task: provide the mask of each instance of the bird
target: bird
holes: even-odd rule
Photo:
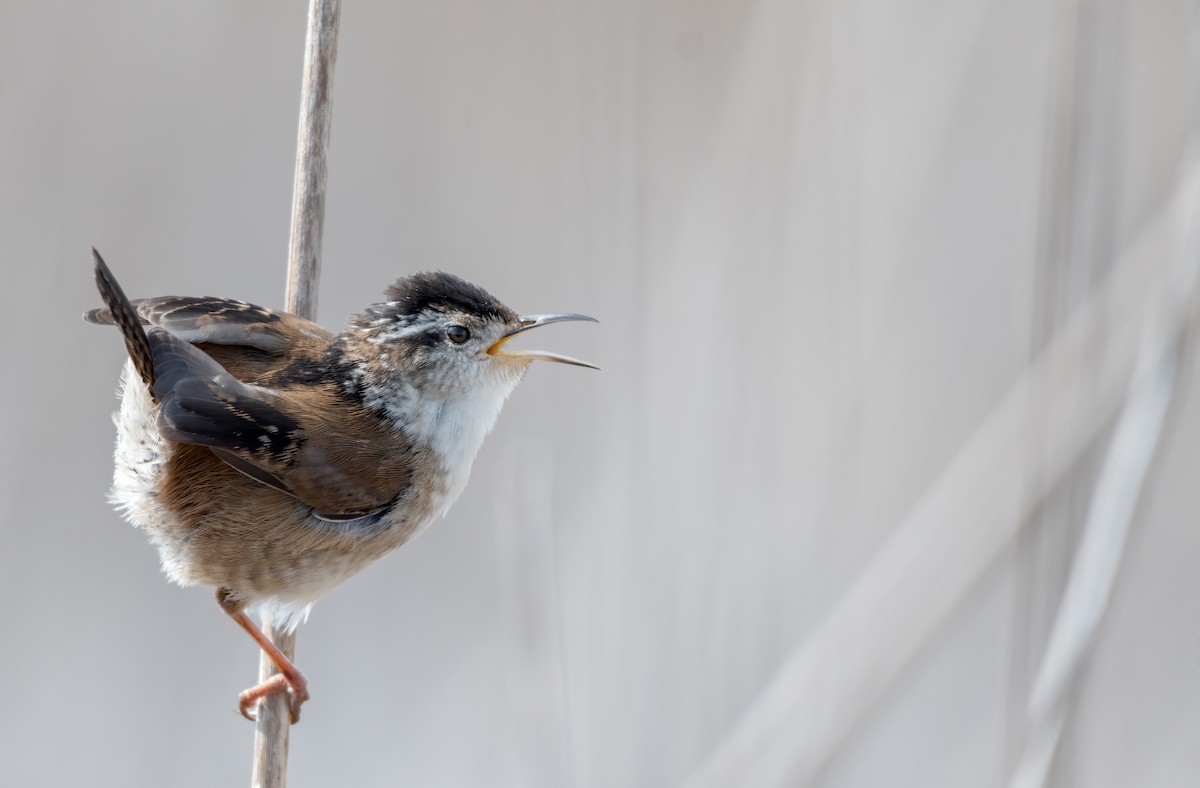
[[[507,342],[525,331],[559,322],[597,320],[576,313],[519,315],[480,287],[446,272],[422,272],[400,277],[386,289],[384,300],[351,317],[340,334],[293,314],[226,298],[167,296],[130,301],[100,254],[93,249],[95,279],[104,307],[85,312],[86,322],[119,328],[128,354],[118,386],[117,436],[110,502],[128,521],[146,531],[168,579],[182,586],[213,586],[219,606],[259,645],[280,672],[238,695],[239,712],[254,721],[260,700],[286,692],[293,724],[309,694],[307,679],[256,625],[251,615],[269,611],[288,631],[304,621],[318,598],[385,554],[406,543],[449,509],[464,489],[475,456],[507,398],[535,359],[598,369],[594,364],[546,351],[509,349]]]

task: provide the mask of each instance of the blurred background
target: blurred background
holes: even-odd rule
[[[290,744],[292,786],[418,786],[1185,786],[1200,772],[1200,404],[1190,383],[1196,172],[1188,144],[1197,126],[1196,10],[1183,0],[770,1],[346,0],[337,66],[319,318],[336,327],[401,274],[434,267],[462,274],[521,311],[583,311],[603,323],[546,330],[538,344],[600,363],[604,372],[539,366],[520,385],[475,464],[472,483],[444,522],[327,596],[299,633],[298,660],[314,691]],[[282,304],[305,18],[302,2],[0,2],[0,258],[6,278],[0,396],[0,786],[210,786],[248,783],[253,733],[234,700],[256,677],[258,654],[203,589],[180,590],[162,579],[152,547],[106,505],[121,341],[78,317],[96,304],[88,248],[100,249],[131,295],[208,294]]]

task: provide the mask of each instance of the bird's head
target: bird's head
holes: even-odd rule
[[[590,317],[578,314],[519,315],[486,291],[448,272],[423,272],[400,278],[386,292],[386,301],[371,306],[353,322],[366,340],[378,348],[383,363],[427,393],[445,396],[467,395],[479,389],[510,391],[533,361],[540,360],[596,368],[593,364],[547,351],[510,349],[506,345],[513,336],[537,327],[563,321],[596,321]]]

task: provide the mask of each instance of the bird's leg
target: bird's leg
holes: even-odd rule
[[[217,602],[226,613],[250,635],[280,672],[239,694],[239,709],[243,716],[252,721],[256,720],[255,708],[261,699],[284,692],[288,693],[292,724],[299,720],[301,706],[309,697],[306,678],[278,647],[268,638],[246,613],[244,604],[232,598],[227,588],[217,590]]]

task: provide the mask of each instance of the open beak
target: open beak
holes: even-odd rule
[[[542,360],[599,369],[597,365],[563,355],[537,350],[524,350],[506,351],[501,348],[512,337],[528,330],[553,323],[571,321],[580,321],[599,322],[594,318],[580,314],[550,314],[522,316],[518,318],[518,326],[505,334],[487,350],[488,355],[516,358]]]

